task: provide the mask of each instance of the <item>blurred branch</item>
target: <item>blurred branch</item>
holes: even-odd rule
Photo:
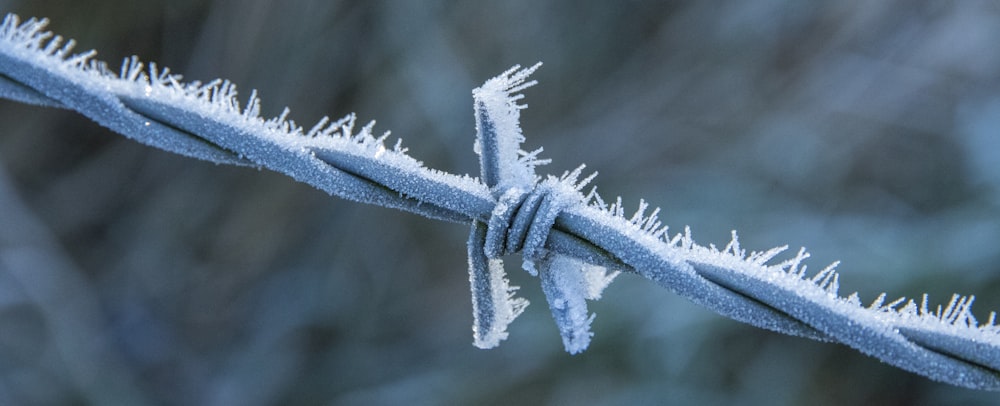
[[[73,388],[91,404],[121,404],[142,405],[148,403],[134,381],[132,373],[112,349],[98,298],[93,295],[94,289],[67,257],[45,227],[20,200],[4,174],[0,172],[0,233],[0,274],[16,283],[15,289],[42,315],[52,341],[45,344],[53,349],[59,360],[50,372],[56,376],[65,376]],[[5,333],[17,334],[16,330]]]

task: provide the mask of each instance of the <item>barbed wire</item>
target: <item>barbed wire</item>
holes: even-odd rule
[[[128,58],[116,74],[94,58],[95,51],[71,54],[74,44],[44,30],[48,21],[8,15],[0,26],[0,97],[40,106],[69,109],[136,141],[175,153],[212,162],[271,169],[344,199],[398,209],[441,220],[472,224],[468,248],[476,346],[490,349],[506,337],[506,326],[528,305],[507,282],[500,255],[521,253],[525,269],[538,276],[568,352],[577,353],[587,348],[591,334],[584,299],[598,299],[601,289],[620,271],[636,274],[727,317],[773,331],[824,341],[841,343],[900,368],[940,381],[969,388],[1000,390],[1000,330],[994,313],[982,324],[970,312],[974,297],[953,296],[947,306],[930,309],[926,295],[919,301],[900,299],[885,304],[885,293],[865,307],[856,293],[841,298],[836,263],[807,278],[804,249],[788,260],[772,263],[787,247],[747,253],[735,235],[723,249],[695,244],[689,229],[672,235],[644,201],[634,215],[626,217],[621,198],[609,205],[593,189],[585,195],[582,190],[594,177],[580,179],[583,167],[558,177],[539,178],[534,169],[546,161],[519,149],[523,138],[518,122],[520,91],[534,84],[526,80],[534,69],[512,68],[473,91],[477,125],[476,151],[480,154],[481,177],[460,176],[423,167],[398,141],[392,148],[384,145],[388,134],[375,137],[371,123],[356,130],[354,115],[332,121],[326,118],[307,130],[288,118],[288,109],[272,120],[261,118],[255,91],[243,105],[237,98],[236,86],[227,81],[183,83],[180,77],[151,63],[146,68],[136,57]]]

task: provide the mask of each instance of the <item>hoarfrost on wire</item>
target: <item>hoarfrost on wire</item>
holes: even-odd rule
[[[554,255],[542,268],[541,274],[542,284],[550,309],[559,328],[566,351],[575,354],[583,351],[588,347],[593,334],[589,329],[596,315],[588,314],[585,299],[599,299],[602,292],[619,272],[606,273],[605,268],[592,265],[571,257],[562,255]]]
[[[551,228],[560,212],[570,206],[584,204],[587,199],[578,192],[592,177],[577,183],[582,167],[560,178],[551,177],[539,183],[535,168],[549,161],[537,158],[542,149],[529,153],[520,148],[525,139],[519,126],[519,111],[527,106],[517,104],[524,97],[519,92],[537,83],[525,81],[541,64],[525,69],[516,66],[489,80],[473,91],[477,135],[474,150],[480,155],[481,177],[497,200],[485,227],[474,221],[469,242],[469,268],[474,310],[474,342],[477,347],[491,348],[507,337],[506,328],[528,303],[525,299],[513,298],[514,289],[509,286],[500,255],[521,251],[523,259],[522,268],[534,276],[538,276],[567,351],[576,354],[587,348],[591,338],[590,325],[594,315],[588,315],[585,300],[597,298],[618,272],[607,275],[603,267],[586,264],[580,260],[546,250],[544,246]]]
[[[550,162],[536,158],[543,149],[527,152],[520,148],[525,139],[520,126],[520,110],[528,107],[518,103],[524,96],[518,92],[538,84],[535,80],[525,82],[529,76],[540,67],[540,62],[529,68],[523,69],[518,65],[487,81],[481,86],[473,90],[477,137],[474,144],[474,151],[480,156],[485,183],[503,191],[513,188],[528,189],[536,182],[535,167]]]
[[[37,105],[71,109],[123,135],[164,150],[217,163],[266,167],[345,199],[391,207],[442,220],[472,224],[468,246],[473,315],[473,340],[476,347],[493,348],[507,337],[507,326],[527,307],[527,300],[515,297],[500,256],[521,253],[524,269],[539,279],[567,352],[579,353],[589,346],[594,315],[587,312],[586,301],[600,298],[602,290],[621,272],[635,273],[723,315],[763,328],[819,340],[840,342],[899,367],[941,381],[973,388],[1000,390],[1000,332],[995,311],[981,324],[970,310],[975,297],[954,295],[946,306],[931,307],[925,294],[919,302],[902,298],[886,303],[885,293],[866,307],[857,293],[841,297],[837,262],[810,276],[804,262],[810,255],[803,249],[787,260],[775,260],[788,246],[747,253],[735,233],[723,249],[695,244],[689,228],[672,236],[658,218],[659,211],[642,200],[634,215],[627,216],[620,197],[609,205],[592,189],[585,195],[581,190],[595,178],[593,174],[580,180],[584,166],[558,177],[539,177],[534,170],[548,161],[520,148],[525,139],[519,124],[521,91],[536,84],[527,78],[540,66],[514,67],[472,91],[477,133],[474,150],[480,155],[480,177],[459,176],[423,167],[397,140],[391,148],[385,146],[389,133],[374,136],[372,122],[357,129],[354,114],[335,121],[325,117],[307,130],[290,119],[287,108],[277,118],[260,117],[260,100],[254,90],[246,102],[239,102],[236,86],[227,80],[182,83],[182,77],[152,63],[145,65],[135,57],[125,59],[118,74],[96,59],[94,50],[72,55],[73,43],[44,30],[47,20],[20,20],[11,13],[0,24],[0,97]]]

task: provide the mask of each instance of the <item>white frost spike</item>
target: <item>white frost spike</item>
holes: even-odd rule
[[[747,259],[747,261],[753,264],[758,266],[763,265],[781,253],[787,250],[789,246],[785,245],[783,246],[776,247],[766,251],[760,252],[753,252]]]
[[[907,299],[904,297],[900,297],[894,301],[882,307],[880,310],[887,311],[887,312],[891,310],[893,311],[897,310],[895,308],[901,303],[902,303]]]
[[[785,261],[779,264],[779,268],[784,268],[788,274],[797,276],[801,279],[805,274],[808,266],[802,265],[802,261],[810,257],[810,254],[806,252],[803,246],[798,252],[794,258]]]
[[[746,258],[746,252],[741,248],[736,230],[731,230],[731,240],[725,247],[722,251],[724,253],[728,253],[740,259]]]
[[[554,319],[560,331],[565,350],[572,354],[580,353],[588,347],[593,334],[590,330],[590,326],[595,316],[587,312],[586,299],[598,299],[603,290],[619,272],[607,274],[604,268],[587,264],[574,258],[560,255],[554,255],[539,262],[538,266],[544,292]]]
[[[880,311],[883,310],[883,304],[886,298],[887,294],[883,292],[878,296],[868,308],[870,310],[876,310]]]
[[[839,276],[835,270],[836,266],[839,265],[839,261],[832,263],[811,278],[811,281],[821,288],[832,294],[836,294],[839,287]]]

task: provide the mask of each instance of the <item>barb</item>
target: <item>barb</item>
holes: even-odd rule
[[[73,110],[127,137],[164,150],[212,162],[269,168],[344,199],[404,210],[432,218],[471,224],[468,252],[474,316],[474,345],[485,348],[493,347],[506,337],[506,326],[523,311],[528,302],[515,297],[516,288],[509,285],[499,256],[521,252],[526,270],[538,276],[567,351],[575,354],[587,348],[592,335],[585,301],[599,298],[601,290],[621,271],[637,274],[729,318],[782,333],[844,344],[896,366],[938,381],[971,388],[1000,390],[1000,327],[993,312],[985,323],[979,323],[970,310],[974,297],[955,296],[944,309],[929,310],[926,295],[919,304],[901,299],[885,304],[884,294],[866,308],[856,294],[839,297],[839,277],[834,264],[807,279],[804,249],[783,262],[771,262],[788,247],[747,253],[735,235],[723,249],[695,244],[689,229],[671,236],[644,200],[635,214],[627,218],[620,198],[609,206],[593,189],[585,195],[581,192],[594,176],[579,180],[583,167],[559,177],[538,178],[534,168],[547,162],[519,148],[524,139],[519,126],[520,92],[536,83],[526,79],[539,65],[524,70],[516,66],[473,91],[477,132],[476,148],[481,160],[481,179],[454,175],[423,167],[398,142],[390,149],[384,144],[388,135],[374,136],[372,123],[356,131],[354,115],[332,122],[326,117],[307,131],[288,118],[288,110],[272,120],[260,117],[256,91],[243,103],[239,102],[235,85],[227,81],[183,83],[180,76],[130,57],[115,75],[90,52],[71,54],[73,43],[44,31],[47,20],[30,19],[22,23],[10,14],[0,24],[0,97],[31,104]]]

